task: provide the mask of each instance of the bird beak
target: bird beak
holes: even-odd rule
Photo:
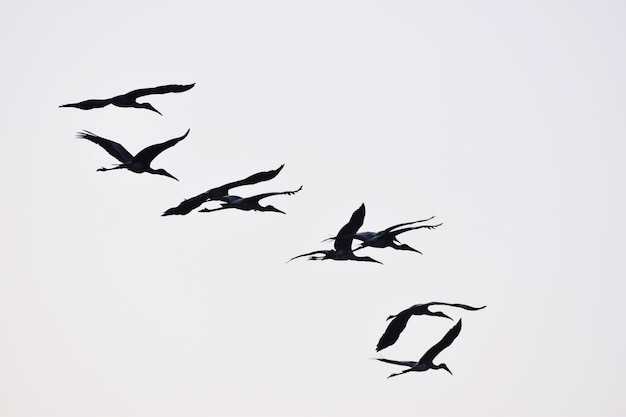
[[[164,170],[161,170],[161,174],[169,177],[176,180],[176,181],[180,181],[178,179],[168,172]]]

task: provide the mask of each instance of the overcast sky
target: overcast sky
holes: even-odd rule
[[[0,183],[4,196],[0,214],[0,416],[613,416],[626,414],[624,268],[626,111],[626,4],[619,1],[336,1],[14,2],[3,5],[0,17],[3,85],[0,132],[6,146],[0,154]],[[441,228],[404,233],[400,239],[424,254],[382,249],[362,250],[383,263],[286,260],[301,253],[332,247],[320,240],[336,234],[362,202],[366,207],[364,232],[434,216]],[[299,194],[263,200],[288,214],[229,211],[161,217],[161,213],[189,196],[285,164],[275,180],[231,190],[241,196],[304,187]],[[118,162],[95,144],[75,137],[83,129],[119,142],[132,153],[192,130],[186,139],[157,157],[151,166],[165,169],[181,180],[123,170],[96,172]],[[389,315],[430,300],[488,307],[477,312],[441,307],[455,320],[414,316],[397,343],[377,354],[375,348]],[[105,108],[86,111],[58,106],[62,104],[117,95],[139,88],[196,82],[186,93],[146,97],[164,116],[142,109]],[[461,335],[434,362],[445,362],[455,375],[438,370],[386,378],[402,368],[371,359],[417,360],[462,317]]]

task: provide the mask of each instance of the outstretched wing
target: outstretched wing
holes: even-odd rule
[[[394,237],[402,233],[413,230],[421,229],[423,228],[431,230],[436,228],[442,225],[444,223],[439,223],[441,224],[433,225],[426,225],[410,227],[394,230],[390,232],[387,232],[394,236]]]
[[[201,194],[185,200],[175,207],[169,209],[164,212],[161,216],[174,215],[185,215],[189,213],[193,210],[199,207],[208,200],[205,192]]]
[[[87,110],[91,109],[104,107],[112,102],[110,99],[91,99],[80,102],[76,103],[71,103],[58,106],[61,107],[71,107],[78,108],[83,110]]]
[[[354,211],[349,222],[341,228],[336,237],[334,245],[336,251],[348,252],[352,251],[351,247],[354,236],[363,223],[365,215],[365,207],[363,203],[358,209]]]
[[[112,156],[124,164],[130,164],[133,160],[133,156],[120,144],[111,140],[98,136],[90,132],[85,130],[85,131],[76,133],[78,138],[86,139],[101,146],[104,149]]]
[[[442,305],[455,307],[462,308],[468,310],[474,311],[482,309],[486,307],[487,306],[478,307],[474,307],[462,304],[454,304],[442,302],[431,302],[427,304],[427,306],[438,305]]]
[[[146,88],[134,90],[124,95],[133,100],[139,97],[156,94],[177,93],[183,92],[188,90],[194,87],[195,83],[187,85],[177,85],[179,84],[166,85],[150,88]]]
[[[250,185],[265,181],[272,179],[277,176],[279,172],[283,169],[284,165],[283,163],[280,167],[274,170],[268,171],[259,172],[241,180],[232,182],[209,190],[205,193],[209,199],[218,199],[225,196],[229,194],[230,189],[233,188],[245,185]]]
[[[297,190],[293,191],[275,192],[264,193],[246,198],[248,200],[253,201],[258,203],[260,200],[271,196],[280,195],[292,195],[302,190],[302,186],[300,186]]]
[[[316,251],[315,251],[299,255],[292,258],[287,261],[288,262],[298,258],[309,256],[317,254],[321,254],[326,255],[332,251],[328,250],[318,250]]]
[[[462,326],[461,319],[459,319],[459,322],[449,330],[443,338],[436,344],[429,349],[422,357],[419,362],[429,363],[433,363],[433,361],[438,354],[446,348],[449,347],[459,334]]]
[[[395,316],[390,322],[387,328],[379,340],[378,345],[377,343],[376,351],[379,351],[385,348],[394,344],[398,339],[400,335],[405,328],[412,314],[406,310]]]
[[[395,225],[387,228],[382,231],[385,232],[389,232],[396,228],[406,226],[417,223],[419,223],[431,220],[436,216],[431,216],[430,218],[416,221],[398,224]]]
[[[136,155],[134,159],[135,161],[144,165],[149,165],[152,160],[158,155],[165,150],[173,146],[182,140],[185,139],[190,131],[189,128],[183,136],[169,140],[165,142],[149,146],[141,151]]]
[[[401,361],[393,360],[382,358],[374,358],[382,362],[405,366],[412,368],[418,364],[418,362],[410,361]]]

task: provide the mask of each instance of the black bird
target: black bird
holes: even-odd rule
[[[178,181],[178,179],[163,169],[154,169],[150,167],[150,164],[155,157],[165,150],[173,146],[188,136],[189,130],[181,137],[172,139],[165,142],[149,146],[139,152],[134,156],[127,151],[121,144],[98,136],[88,131],[80,132],[77,135],[78,138],[86,139],[101,146],[111,155],[122,163],[112,168],[101,168],[96,171],[106,171],[125,168],[133,172],[138,173],[147,172],[153,174],[165,175]]]
[[[194,87],[195,83],[187,85],[167,85],[151,88],[138,89],[125,94],[116,96],[108,99],[93,99],[80,102],[61,105],[60,107],[73,107],[85,110],[104,107],[110,104],[120,107],[125,107],[144,108],[155,112],[161,115],[162,114],[149,103],[139,103],[136,101],[139,97],[156,94],[177,93],[186,91]]]
[[[368,256],[360,257],[354,254],[352,248],[352,242],[356,233],[363,223],[365,215],[365,207],[363,203],[358,209],[354,211],[349,222],[341,228],[335,239],[334,245],[334,249],[328,250],[320,250],[307,253],[293,257],[288,262],[294,259],[302,257],[309,256],[309,260],[323,260],[327,259],[340,260],[349,260],[373,262],[382,264],[382,263]],[[324,256],[312,256],[312,255],[320,254]]]
[[[263,181],[267,181],[276,177],[285,165],[283,163],[280,167],[274,170],[261,172],[254,174],[244,179],[226,184],[209,190],[198,195],[185,200],[176,207],[171,208],[165,211],[161,216],[176,215],[185,215],[189,213],[193,210],[199,207],[204,203],[210,200],[218,200],[228,195],[231,188],[239,187],[239,186],[256,184]]]
[[[203,209],[198,212],[211,212],[231,208],[248,211],[252,210],[257,211],[270,211],[285,214],[284,212],[271,205],[261,206],[259,202],[260,200],[271,196],[280,195],[292,195],[298,192],[302,189],[301,185],[300,188],[294,191],[275,192],[265,193],[245,198],[229,195],[219,198],[219,200],[224,201],[221,207],[213,209]]]
[[[396,228],[422,222],[428,221],[434,218],[434,216],[427,219],[411,222],[398,224],[378,232],[362,232],[354,234],[354,238],[362,242],[354,251],[369,247],[375,247],[380,248],[391,247],[398,250],[407,250],[416,252],[422,254],[420,251],[413,248],[406,244],[401,244],[397,239],[397,235],[411,230],[415,230],[425,228],[430,230],[441,226],[443,223],[435,225],[425,225],[410,227],[394,230]],[[333,240],[337,237],[332,237],[325,240]]]
[[[398,361],[381,358],[376,358],[377,360],[388,363],[405,366],[410,368],[398,373],[392,374],[387,378],[413,371],[425,371],[429,369],[444,369],[451,374],[451,372],[445,363],[442,363],[437,365],[433,363],[433,361],[437,355],[451,344],[459,334],[462,326],[460,319],[456,325],[452,327],[440,341],[429,349],[419,360],[418,362],[408,361]]]
[[[390,323],[377,344],[376,351],[379,351],[394,344],[398,339],[400,335],[405,328],[411,316],[416,315],[427,315],[447,318],[452,320],[453,319],[444,313],[439,311],[434,312],[429,310],[429,306],[440,305],[451,306],[473,311],[479,310],[484,308],[487,306],[478,307],[478,308],[460,304],[453,304],[441,302],[431,302],[424,304],[417,304],[409,308],[402,311],[396,315],[392,315],[387,318],[387,320],[393,319]]]

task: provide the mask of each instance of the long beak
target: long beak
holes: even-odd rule
[[[148,105],[150,106],[145,108],[149,108],[147,109],[151,110],[157,113],[162,116],[162,115],[157,109],[150,105]]]
[[[162,170],[161,174],[165,176],[167,176],[171,178],[177,180],[175,181],[180,181],[177,178],[168,172],[164,170]]]

